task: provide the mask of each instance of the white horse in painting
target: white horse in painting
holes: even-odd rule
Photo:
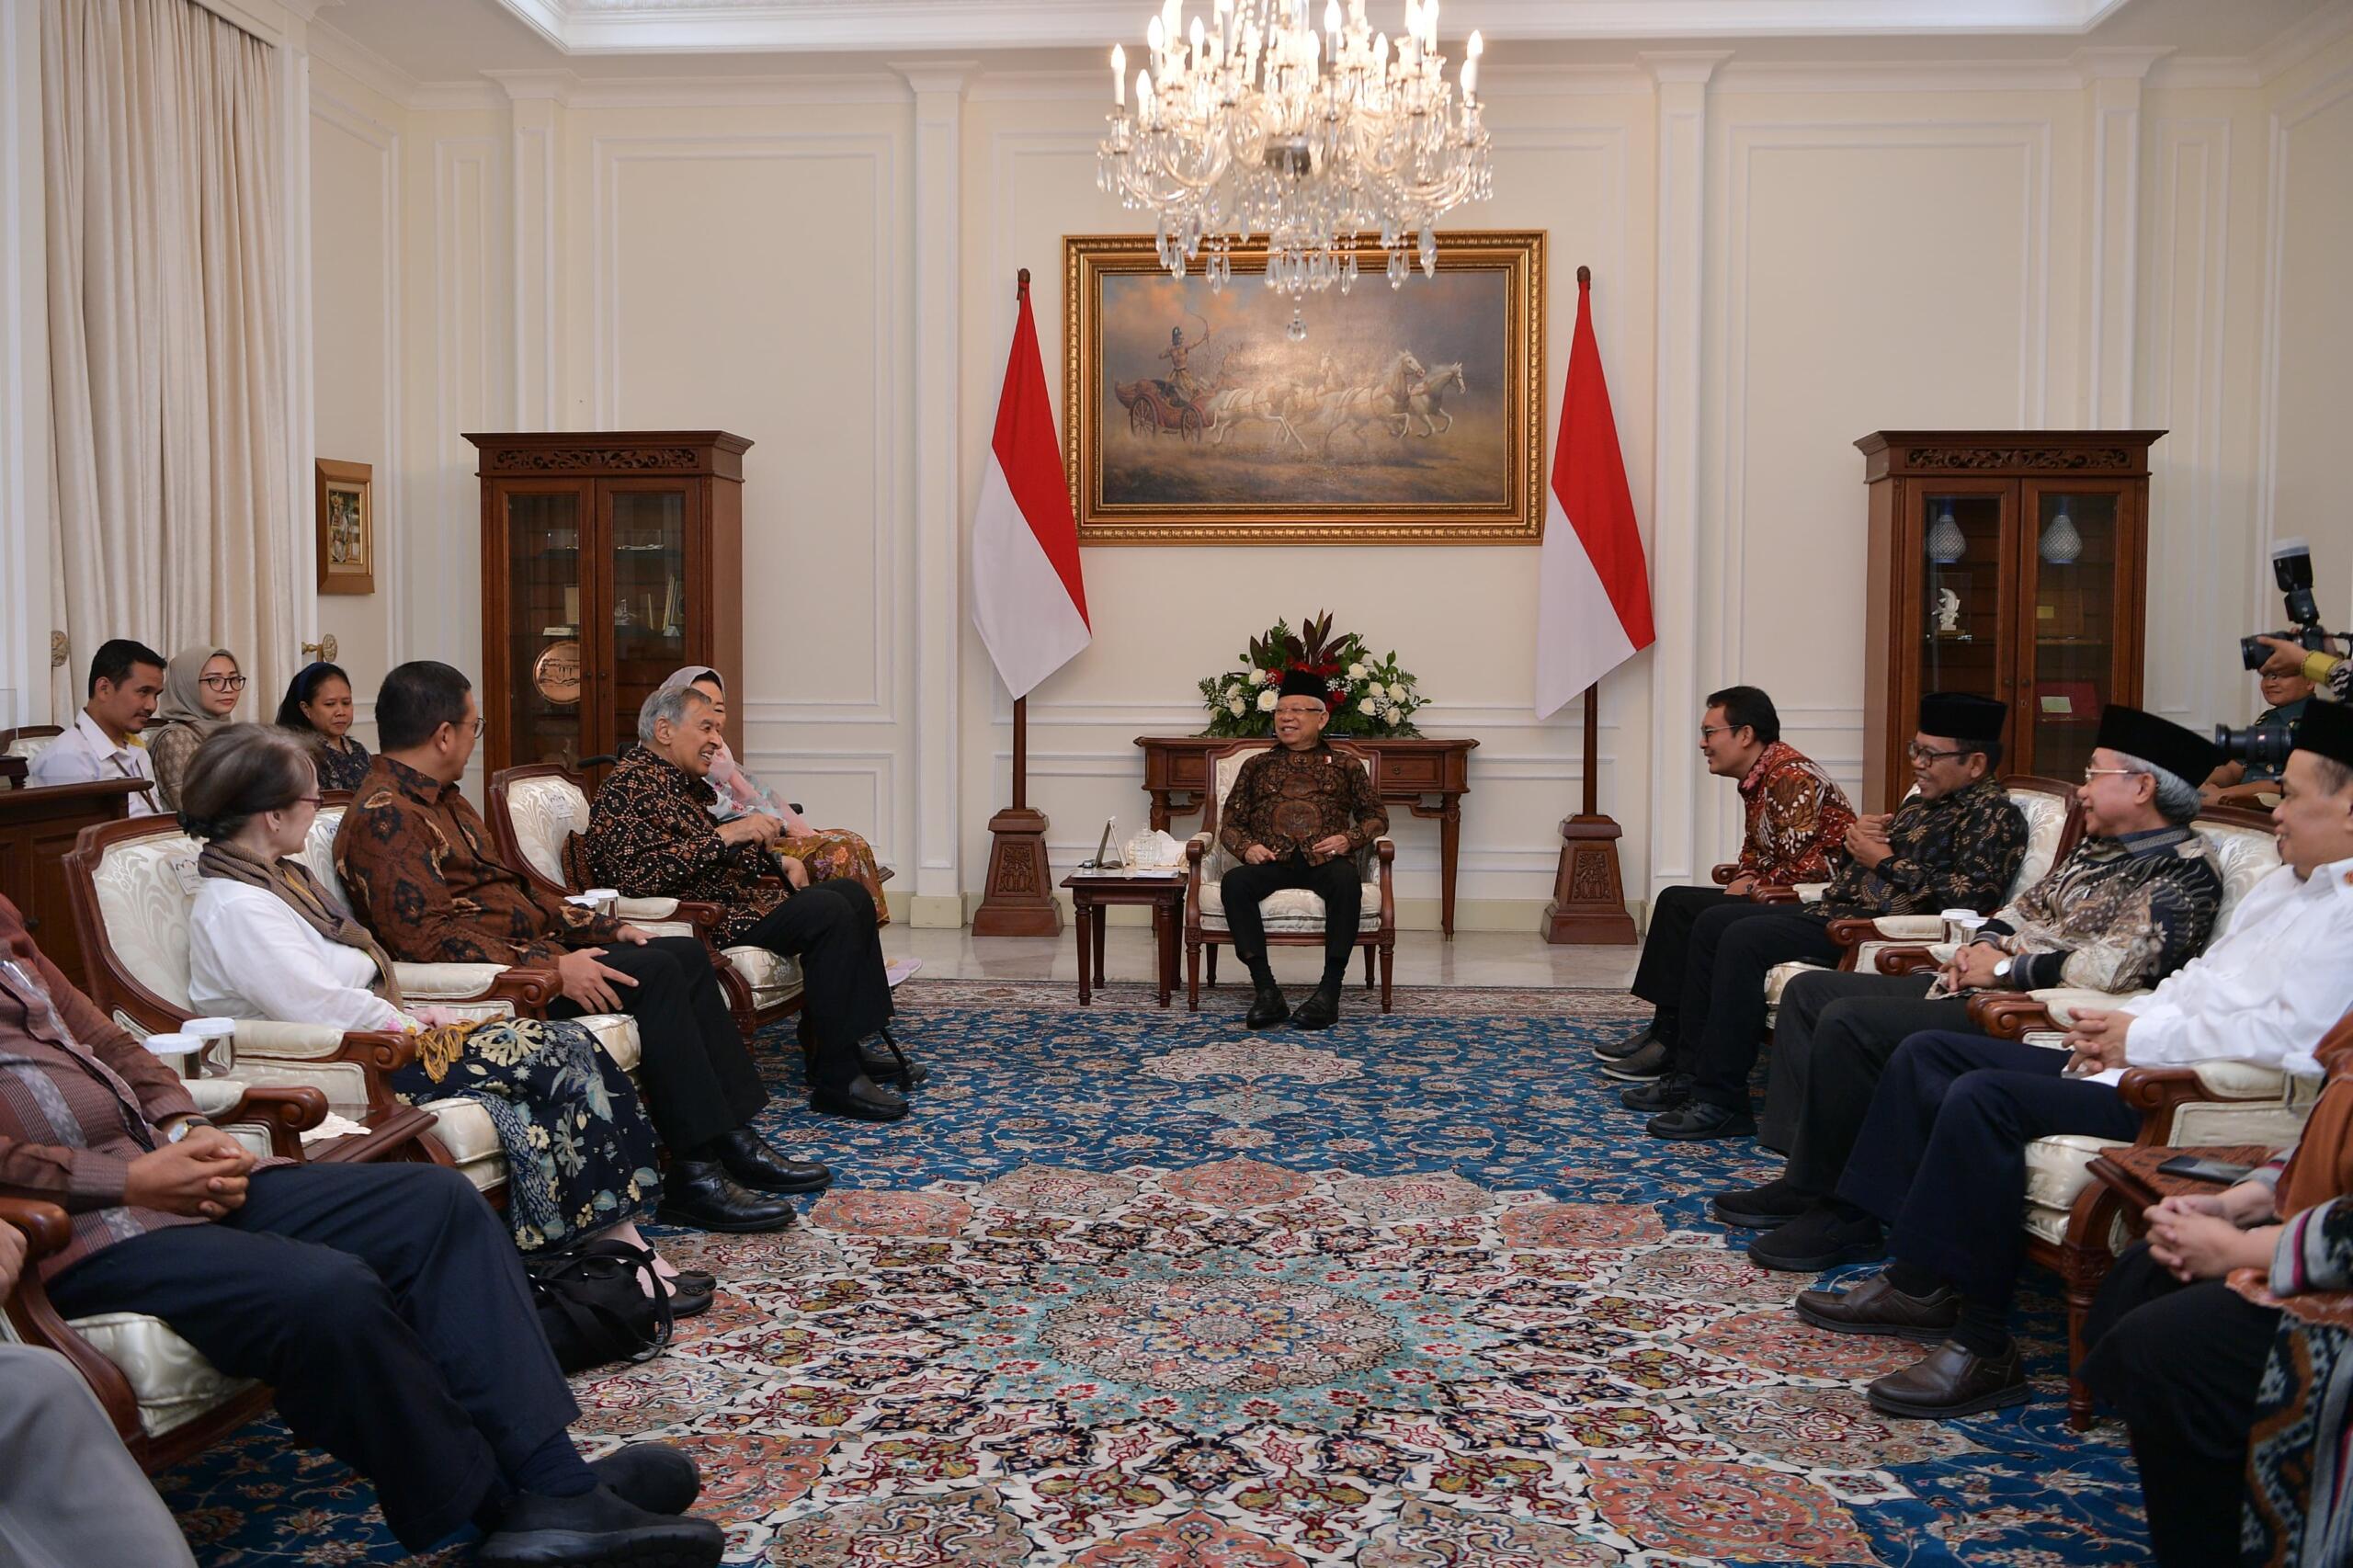
[[[1427,379],[1428,371],[1410,351],[1398,351],[1381,381],[1346,389],[1329,401],[1331,422],[1324,434],[1321,454],[1328,460],[1335,439],[1344,429],[1361,437],[1361,428],[1368,425],[1385,425],[1407,414],[1414,388]]]
[[[1461,362],[1452,362],[1438,365],[1407,392],[1405,411],[1397,417],[1396,436],[1403,440],[1417,418],[1423,426],[1416,434],[1430,437],[1450,429],[1455,418],[1443,408],[1445,394],[1450,387],[1457,394],[1468,396]]]

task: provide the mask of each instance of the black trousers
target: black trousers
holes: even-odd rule
[[[1927,999],[1929,975],[1903,977],[1825,971],[1799,977],[1783,991],[1776,1026],[1765,1113],[1760,1121],[1759,1141],[1789,1154],[1785,1178],[1808,1196],[1825,1197],[1834,1190],[1888,1061],[1905,1037],[1938,1028],[1968,1031],[1967,1002],[1960,998]]]
[[[2275,1340],[2280,1312],[2247,1301],[2218,1279],[2180,1284],[2154,1261],[2143,1242],[2120,1256],[2102,1287],[2084,1326],[2086,1353],[2079,1374],[2099,1399],[2124,1416],[2142,1481],[2153,1553],[2160,1568],[2198,1568],[2238,1562],[2249,1432],[2255,1418],[2257,1391]]]
[[[507,1491],[523,1460],[568,1426],[579,1412],[541,1331],[518,1256],[504,1222],[461,1175],[438,1166],[404,1165],[277,1166],[255,1173],[244,1205],[221,1221],[148,1232],[78,1261],[49,1282],[49,1294],[64,1317],[131,1311],[159,1317],[223,1372],[271,1384],[279,1412],[298,1441],[327,1450],[373,1483],[385,1518],[404,1544],[415,1551],[448,1536]]]
[[[1652,904],[1639,964],[1630,989],[1633,995],[1654,1005],[1653,1036],[1672,1046],[1679,1040],[1684,982],[1694,926],[1702,914],[1733,901],[1718,887],[1678,886],[1661,890]]]
[[[1907,1038],[1890,1062],[1836,1188],[1839,1198],[1889,1223],[1891,1254],[1953,1283],[1973,1305],[2006,1309],[2023,1262],[2027,1144],[2042,1136],[2074,1133],[2130,1142],[2142,1120],[2109,1084],[2061,1077],[2066,1052],[1979,1036],[1932,1032]]]
[[[641,946],[617,942],[605,949],[600,962],[638,981],[636,986],[612,985],[626,1012],[638,1022],[642,1048],[641,1074],[647,1115],[672,1152],[684,1154],[748,1123],[768,1099],[701,941],[690,937],[658,937]],[[585,1011],[563,997],[549,1007],[551,1017],[570,1018]]]
[[[1728,901],[1701,914],[1694,924],[1686,971],[1676,1069],[1692,1074],[1695,1100],[1744,1112],[1750,1105],[1748,1081],[1767,1029],[1766,976],[1778,964],[1791,961],[1836,962],[1842,951],[1828,935],[1826,920],[1781,906]]]
[[[1306,889],[1322,897],[1326,910],[1324,983],[1344,978],[1358,931],[1363,889],[1355,858],[1345,856],[1313,866],[1297,850],[1290,857],[1263,864],[1236,866],[1223,873],[1223,909],[1237,955],[1247,966],[1264,960],[1267,953],[1260,902],[1270,893],[1286,889]]]
[[[808,1075],[813,1091],[839,1093],[862,1073],[858,1042],[885,1027],[894,1011],[871,896],[862,885],[847,878],[817,882],[788,898],[744,935],[743,943],[799,958],[801,971],[803,1036],[808,1042]]]

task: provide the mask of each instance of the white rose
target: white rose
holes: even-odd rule
[[[1400,709],[1392,708],[1386,716],[1386,721],[1390,725],[1394,726],[1401,722],[1404,712]]]
[[[1359,710],[1367,716],[1377,714],[1379,705],[1374,698],[1367,697],[1359,704]]]
[[[1267,678],[1266,672],[1262,670],[1254,668],[1248,672],[1248,681],[1251,686],[1257,687],[1264,686]]]
[[[1224,686],[1221,694],[1222,699],[1227,701],[1232,701],[1240,695],[1240,688],[1237,684],[1229,682]]]
[[[1366,677],[1367,672],[1366,666],[1360,663],[1352,663],[1347,668],[1346,674],[1348,681],[1352,683],[1362,681]]]
[[[1230,712],[1236,717],[1244,715],[1246,710],[1246,703],[1241,696],[1235,695],[1229,699],[1226,705]]]
[[[1392,700],[1401,702],[1406,699],[1407,694],[1404,687],[1401,684],[1391,684],[1387,689],[1388,695]]]
[[[1258,696],[1256,705],[1260,711],[1270,712],[1276,708],[1279,694],[1274,689],[1261,690]]]

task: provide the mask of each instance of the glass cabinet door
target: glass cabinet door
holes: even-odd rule
[[[592,684],[584,629],[584,606],[595,597],[584,582],[582,542],[586,525],[585,487],[572,485],[544,491],[512,485],[502,493],[508,604],[506,665],[511,676],[505,691],[483,693],[486,721],[496,725],[503,714],[508,765],[554,761],[572,767],[592,750],[584,696]],[[487,712],[494,702],[501,713]]]
[[[611,701],[615,751],[623,750],[636,739],[640,707],[667,676],[688,661],[686,584],[689,494],[673,481],[606,481],[599,488],[610,552],[610,631],[614,676]]]
[[[1918,562],[1919,690],[1967,693],[2006,701],[2005,661],[2010,587],[2006,578],[2011,489],[2006,484],[1976,485],[1956,482],[1922,492],[1917,524],[1922,546]]]
[[[2071,782],[2087,767],[2101,710],[2114,693],[2118,659],[2116,613],[2124,498],[2119,487],[2025,485],[2025,512],[2034,540],[2022,553],[2027,567],[2018,727],[2029,738],[2018,765],[2046,777]]]

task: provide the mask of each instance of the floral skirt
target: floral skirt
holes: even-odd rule
[[[807,836],[779,840],[777,854],[801,861],[813,883],[845,877],[860,883],[872,897],[877,915],[877,926],[890,924],[879,865],[870,845],[860,835],[846,830],[823,830]]]
[[[390,1079],[394,1091],[415,1103],[460,1096],[481,1104],[496,1130],[508,1168],[506,1215],[519,1250],[526,1253],[567,1243],[650,1213],[659,1191],[656,1137],[626,1075],[577,1022],[515,1018],[484,1023],[467,1033],[460,1052],[437,1083],[422,1061],[400,1069]]]

